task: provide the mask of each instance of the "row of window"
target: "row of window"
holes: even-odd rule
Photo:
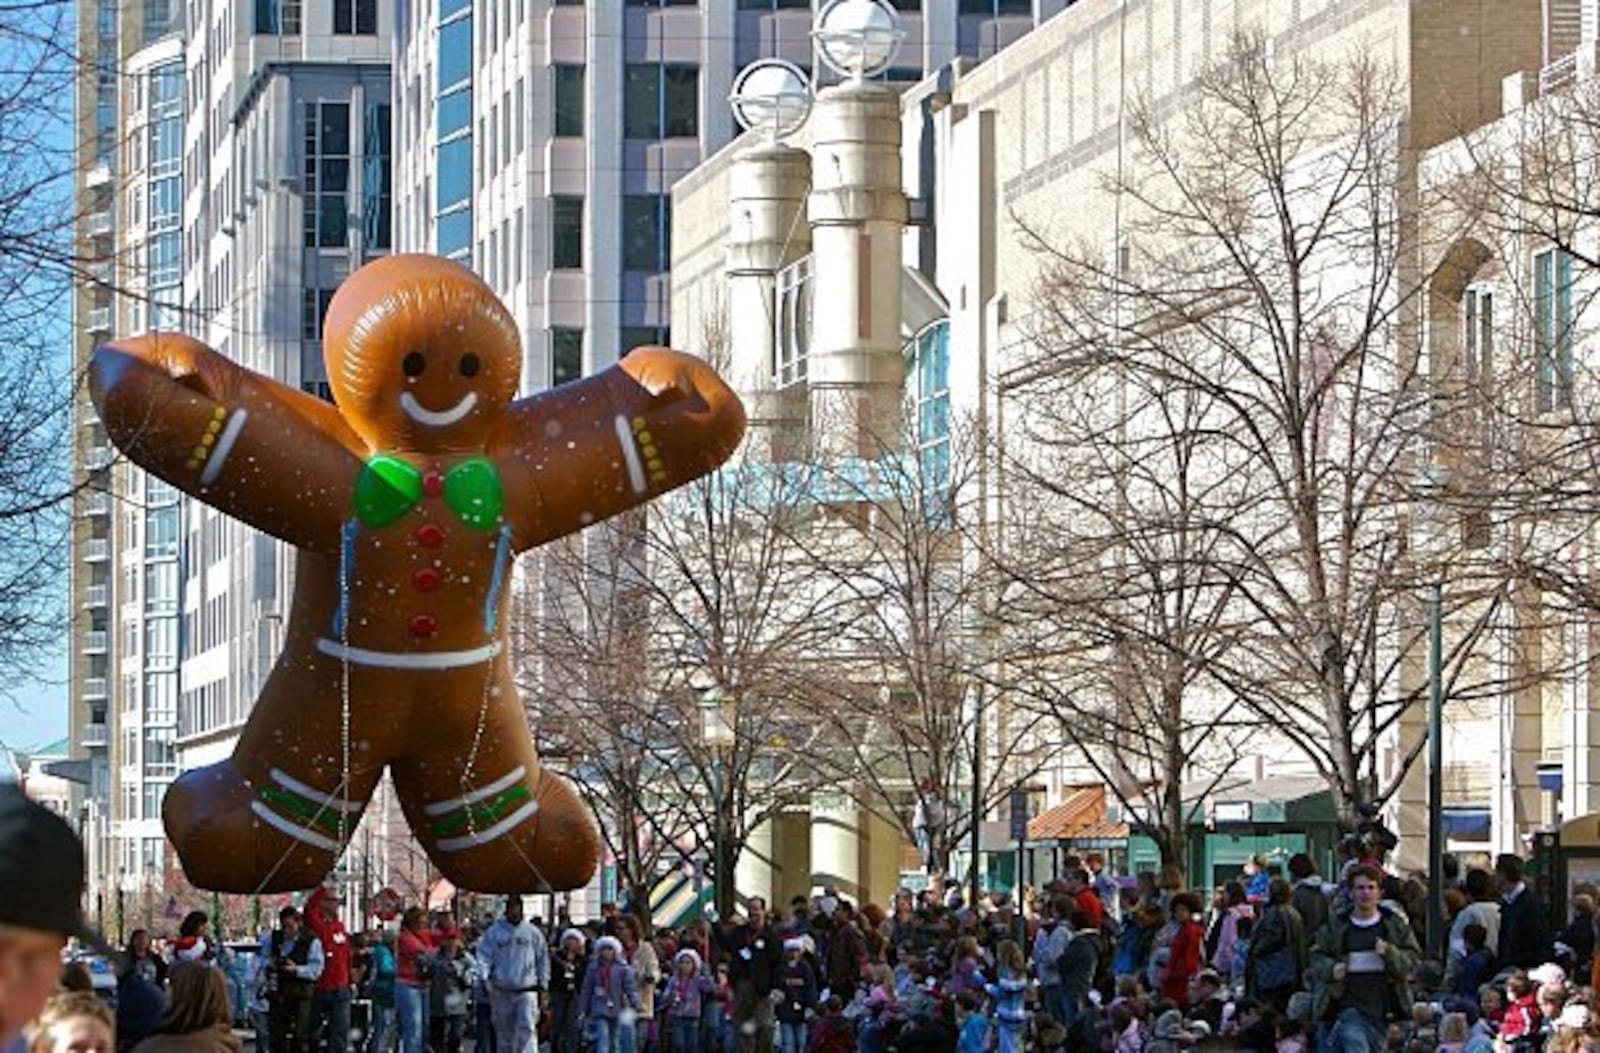
[[[296,37],[304,31],[303,13],[304,7],[302,0],[255,0],[255,33]],[[332,0],[332,34],[341,36],[377,34],[377,0]]]
[[[303,243],[305,247],[345,248],[350,236],[349,196],[351,189],[352,148],[351,105],[340,101],[308,101],[303,104],[303,157],[302,184],[304,200]],[[392,247],[392,141],[390,104],[368,103],[358,133],[361,137],[361,208],[360,227],[364,248],[377,252]]]
[[[622,203],[622,267],[623,271],[660,272],[669,269],[671,254],[671,198],[667,195],[624,195]],[[575,195],[554,195],[551,199],[551,266],[556,269],[578,269],[584,266],[583,255],[585,198]]]
[[[1561,250],[1549,250],[1534,256],[1534,410],[1541,413],[1570,408],[1573,400],[1574,370],[1574,345],[1573,256]],[[1479,283],[1467,287],[1462,304],[1462,364],[1466,378],[1476,384],[1493,385],[1495,373],[1495,288],[1489,284]]]

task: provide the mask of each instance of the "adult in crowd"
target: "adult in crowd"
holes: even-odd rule
[[[1496,949],[1496,957],[1501,968],[1512,967],[1528,970],[1534,969],[1549,959],[1550,951],[1543,906],[1524,880],[1522,861],[1516,855],[1502,854],[1495,860],[1495,874],[1501,890],[1501,911],[1499,937]]]
[[[1468,901],[1455,915],[1448,930],[1445,963],[1445,979],[1447,984],[1454,985],[1463,958],[1468,952],[1465,942],[1465,930],[1470,925],[1477,925],[1483,928],[1485,935],[1485,946],[1492,957],[1498,955],[1501,920],[1501,909],[1492,874],[1480,868],[1471,868],[1465,874],[1462,890]]]
[[[1072,931],[1057,965],[1061,986],[1058,1022],[1071,1033],[1093,987],[1102,947],[1100,929],[1088,911],[1077,901],[1067,906],[1066,925]]]
[[[860,983],[868,958],[866,940],[858,924],[855,910],[848,901],[840,901],[833,913],[833,925],[828,937],[825,973],[828,987],[833,991],[850,992]]]
[[[732,1018],[737,1031],[740,1053],[769,1053],[774,1044],[775,1018],[771,994],[774,989],[774,976],[781,952],[781,942],[768,917],[766,901],[760,897],[752,897],[747,901],[748,920],[738,925],[723,928],[719,933],[719,945],[729,960],[733,997]]]
[[[421,907],[411,906],[403,912],[397,942],[396,1001],[400,1053],[424,1053],[429,1029],[428,1019],[432,968],[432,938],[426,927],[426,915]]]
[[[1200,968],[1204,946],[1204,930],[1198,919],[1201,908],[1200,896],[1190,891],[1172,896],[1170,909],[1174,932],[1160,976],[1159,989],[1163,997],[1179,1006],[1187,1005],[1190,993],[1190,982]]]
[[[1360,863],[1347,871],[1345,885],[1351,907],[1349,913],[1335,916],[1314,938],[1309,953],[1308,983],[1312,996],[1312,1020],[1332,1019],[1328,1048],[1346,1053],[1387,1053],[1389,1024],[1410,1010],[1409,978],[1420,952],[1412,929],[1406,918],[1380,905],[1382,872]]]
[[[366,1053],[388,1053],[394,1036],[396,971],[397,963],[394,948],[395,935],[386,931],[378,935],[371,947],[369,969],[369,990],[372,1006],[372,1020]]]
[[[1288,866],[1292,889],[1291,903],[1301,918],[1305,935],[1308,941],[1327,923],[1330,913],[1330,892],[1311,857],[1304,853],[1297,853],[1290,857]]]
[[[1306,966],[1308,948],[1304,922],[1293,903],[1294,889],[1283,878],[1273,878],[1268,883],[1265,907],[1260,921],[1254,928],[1249,942],[1246,972],[1247,988],[1251,996],[1271,1005],[1280,1016],[1286,1012],[1290,996],[1299,988]]]
[[[111,1011],[104,1001],[91,992],[62,992],[51,997],[31,1029],[30,1053],[112,1053],[115,1048],[115,1027]]]
[[[348,1053],[351,1018],[352,984],[351,945],[349,935],[337,913],[343,899],[335,889],[327,885],[317,888],[306,901],[304,912],[306,925],[321,944],[325,965],[313,984],[312,1001],[313,1013],[309,1044],[314,1051],[324,1042],[328,1053]]]
[[[154,950],[148,930],[138,927],[129,936],[119,972],[122,977],[134,972],[143,978],[158,985],[165,985],[168,973],[168,965],[164,958]]]
[[[210,918],[204,911],[194,910],[185,915],[180,924],[179,936],[173,945],[173,962],[194,961],[213,961],[217,956],[216,949],[210,937]]]
[[[550,1032],[552,1053],[579,1053],[581,1035],[576,1000],[581,989],[588,961],[585,951],[585,936],[577,928],[568,928],[562,933],[559,946],[551,962],[549,988],[549,999],[551,1014]]]
[[[643,1051],[655,1048],[650,1039],[654,1023],[656,988],[661,976],[659,959],[651,942],[645,938],[643,926],[637,916],[628,913],[621,920],[617,935],[623,945],[623,955],[633,972],[638,993],[638,1007],[632,1022],[623,1020],[623,1048]]]
[[[541,931],[526,920],[521,895],[506,897],[503,913],[479,940],[477,954],[479,967],[489,991],[496,1042],[496,1053],[529,1053],[537,1048],[538,994],[549,987],[551,970],[547,943]]]
[[[234,1032],[229,1008],[227,982],[221,970],[200,960],[187,960],[176,963],[170,974],[169,1006],[155,1033],[135,1047],[135,1053],[242,1053],[242,1042]]]
[[[14,784],[0,783],[0,930],[0,1052],[19,1053],[26,1049],[22,1029],[39,1014],[55,989],[61,966],[61,953],[69,936],[91,939],[80,914],[80,894],[84,881],[84,856],[81,842],[62,818],[28,798]]]
[[[278,928],[269,933],[262,943],[261,954],[266,964],[263,974],[269,1008],[268,1039],[272,1053],[302,1053],[312,1045],[313,994],[315,985],[324,968],[324,951],[319,939],[304,927],[301,913],[291,905],[280,909]]]
[[[1072,901],[1065,896],[1049,901],[1034,940],[1031,955],[1031,961],[1042,1007],[1051,1016],[1059,1021],[1066,1015],[1060,964],[1073,932],[1067,917]]]
[[[1582,976],[1590,976],[1595,943],[1596,903],[1594,896],[1587,893],[1580,893],[1572,897],[1570,919],[1559,937],[1559,942],[1567,948],[1571,958],[1571,973]]]

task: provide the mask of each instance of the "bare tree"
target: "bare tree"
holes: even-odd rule
[[[1147,495],[1103,514],[1129,517],[1102,534],[1113,575],[1151,559],[1164,587],[1188,588],[1191,602],[1177,621],[1170,591],[1160,620],[1117,619],[1119,634],[1173,655],[1149,666],[1177,684],[1204,685],[1222,714],[1244,705],[1256,722],[1295,746],[1326,780],[1345,819],[1395,793],[1423,743],[1413,735],[1392,765],[1377,763],[1427,688],[1420,664],[1422,567],[1408,547],[1421,470],[1438,457],[1416,353],[1414,325],[1430,275],[1418,267],[1406,194],[1414,175],[1405,144],[1402,101],[1390,72],[1363,58],[1344,64],[1272,53],[1260,35],[1245,33],[1196,79],[1174,112],[1133,106],[1129,162],[1106,179],[1119,224],[1117,245],[1059,245],[1044,231],[1030,227],[1047,262],[1036,326],[1042,358],[1016,380],[1059,390],[1084,373],[1099,376],[1103,394],[1128,393],[1129,418],[1082,455],[1125,471],[1131,449],[1103,448],[1148,439],[1164,461],[1149,473],[1171,475],[1174,461],[1193,460],[1172,479],[1181,503]],[[1489,567],[1473,568],[1469,551],[1452,564],[1453,637],[1443,672],[1456,698],[1507,690],[1510,671],[1474,659],[1476,646],[1502,612],[1513,584]],[[1145,583],[1128,600],[1163,595]]]
[[[994,572],[983,536],[990,528],[978,493],[979,452],[972,427],[958,426],[931,447],[920,447],[912,420],[870,460],[847,459],[808,468],[817,503],[817,516],[796,523],[790,537],[805,574],[838,599],[834,630],[811,662],[809,713],[826,734],[825,758],[860,806],[887,822],[918,848],[933,886],[944,886],[953,852],[964,847],[975,823],[1033,777],[1051,752],[1036,712],[1000,703],[1012,701],[994,630],[1005,582]]]

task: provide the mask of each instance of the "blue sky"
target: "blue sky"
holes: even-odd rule
[[[63,634],[60,646],[45,656],[34,675],[11,688],[9,698],[0,699],[0,743],[15,748],[24,748],[44,744],[63,737],[67,732],[67,662],[66,641]]]

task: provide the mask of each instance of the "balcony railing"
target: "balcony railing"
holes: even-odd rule
[[[1575,52],[1561,57],[1540,69],[1539,77],[1540,94],[1544,95],[1561,89],[1576,81],[1578,73],[1578,54]]]
[[[103,607],[108,604],[109,596],[108,585],[91,585],[86,588],[84,602],[87,607]]]
[[[104,538],[91,538],[84,542],[84,557],[87,562],[98,562],[108,560],[110,553],[110,547],[109,540]]]
[[[91,332],[110,332],[112,327],[112,312],[110,307],[95,307],[88,312],[88,326]]]
[[[89,701],[101,701],[107,699],[107,680],[103,677],[92,677],[84,679],[83,698]]]
[[[102,491],[95,491],[85,495],[83,499],[83,506],[84,514],[93,516],[108,514],[111,509],[111,498],[109,494]]]
[[[85,455],[85,464],[90,471],[102,469],[109,466],[115,458],[111,447],[107,445],[90,446]]]
[[[88,233],[94,237],[109,236],[113,231],[114,227],[112,213],[108,210],[102,210],[89,215],[87,225]]]
[[[108,747],[109,743],[108,729],[106,723],[96,722],[85,725],[81,742],[84,747],[92,749]]]
[[[90,630],[85,633],[84,640],[84,651],[88,653],[104,653],[107,648],[107,632],[103,630]]]

